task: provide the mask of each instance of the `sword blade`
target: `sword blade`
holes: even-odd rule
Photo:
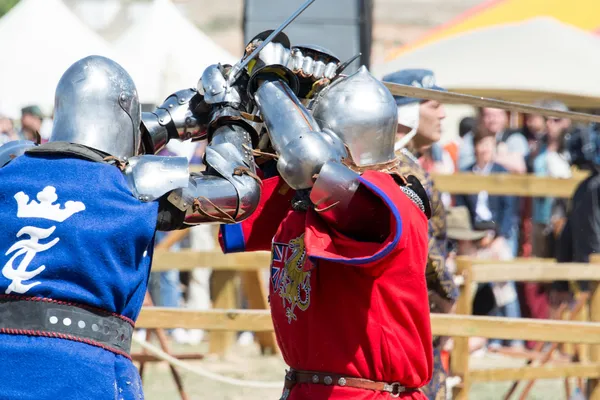
[[[497,108],[527,114],[536,114],[548,117],[565,118],[581,122],[600,122],[600,115],[596,115],[569,111],[561,111],[519,103],[489,98],[475,96],[453,92],[446,92],[387,82],[383,82],[393,95],[417,98],[431,100],[435,100],[444,103],[464,104],[481,107]]]

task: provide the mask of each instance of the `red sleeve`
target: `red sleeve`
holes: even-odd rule
[[[379,207],[385,207],[377,213],[389,223],[381,240],[374,241],[353,239],[343,234],[330,226],[312,210],[307,217],[305,241],[309,257],[357,266],[371,266],[394,251],[402,249],[404,241],[401,241],[403,224],[402,215],[408,212],[421,214],[422,221],[426,226],[427,220],[424,213],[403,193],[399,186],[389,174],[373,171],[367,171],[360,178],[361,184],[373,194],[369,198],[371,202],[376,202]],[[350,211],[360,213],[365,208],[353,206]],[[371,224],[382,224],[375,220]]]
[[[261,196],[259,204],[252,215],[240,223],[221,225],[219,235],[219,242],[224,253],[231,253],[249,251],[266,251],[271,249],[271,242],[281,222],[286,215],[290,208],[291,200],[295,192],[278,176],[262,180]]]

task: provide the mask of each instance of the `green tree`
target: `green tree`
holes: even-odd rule
[[[0,0],[0,17],[1,17],[5,14],[15,5],[20,1],[18,0]]]

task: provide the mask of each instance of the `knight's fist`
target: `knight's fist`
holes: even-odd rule
[[[264,81],[273,80],[284,80],[294,93],[297,93],[298,83],[298,79],[291,71],[288,66],[290,59],[291,47],[290,42],[285,34],[280,33],[263,47],[255,58],[248,63],[247,68],[247,72],[249,76],[248,88],[248,92],[251,96]],[[246,47],[244,57],[247,57],[260,47],[265,39],[273,32],[271,31],[266,31],[257,35],[250,41]]]
[[[309,98],[322,87],[327,85],[338,73],[338,69],[340,65],[340,60],[328,50],[319,46],[313,45],[305,45],[303,46],[295,46],[292,48],[288,66],[298,78],[300,83],[299,92],[299,97],[304,98]]]

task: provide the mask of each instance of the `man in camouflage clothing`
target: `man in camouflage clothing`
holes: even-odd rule
[[[398,107],[398,134],[400,138],[396,146],[396,153],[401,161],[401,174],[417,176],[427,193],[431,201],[432,215],[429,221],[429,249],[426,275],[431,312],[450,313],[459,293],[446,266],[447,241],[446,234],[446,213],[441,198],[441,194],[430,177],[417,160],[420,152],[426,149],[441,138],[441,121],[445,116],[444,106],[437,101],[395,96]],[[441,362],[442,339],[434,336],[434,369],[431,381],[423,390],[430,400],[446,400],[446,387],[445,382],[447,375]],[[383,81],[438,90],[444,90],[435,85],[435,77],[431,71],[420,69],[406,69],[384,76]]]

